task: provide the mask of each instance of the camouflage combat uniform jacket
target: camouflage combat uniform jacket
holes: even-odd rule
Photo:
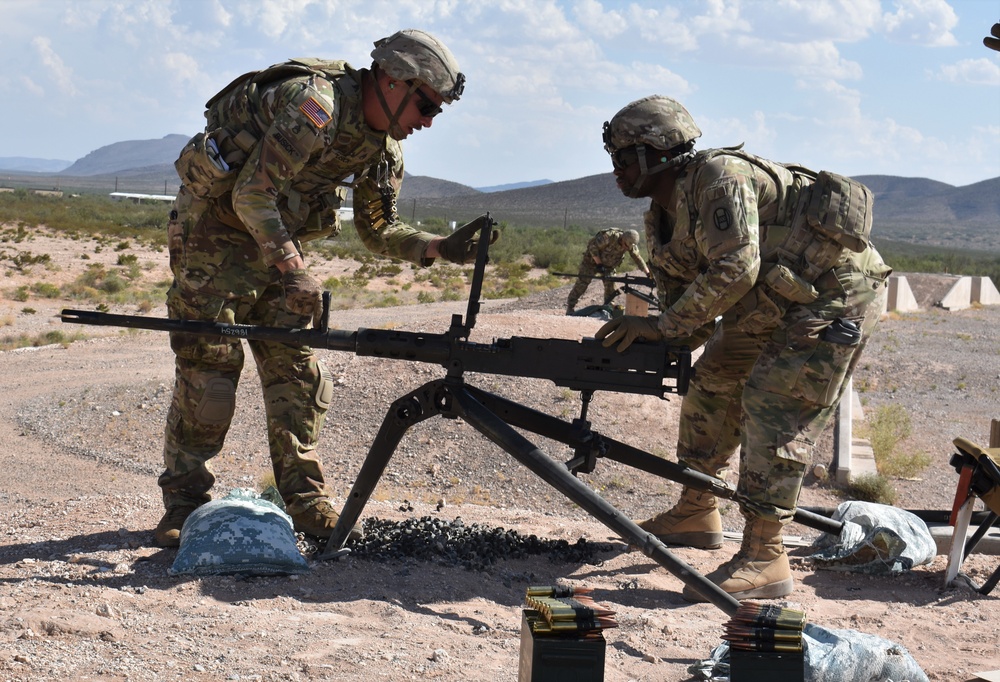
[[[700,151],[681,171],[668,206],[652,202],[644,221],[652,275],[656,281],[661,305],[658,326],[666,338],[702,340],[714,331],[696,365],[696,375],[682,405],[677,458],[704,473],[721,476],[738,447],[741,451],[739,489],[748,501],[743,511],[784,522],[792,517],[805,466],[811,461],[814,442],[833,412],[851,372],[883,309],[889,270],[867,240],[845,241],[850,249],[820,233],[810,216],[825,207],[816,174],[800,167],[779,165],[734,149]],[[715,319],[721,316],[721,329],[716,330]]]
[[[645,272],[646,264],[641,255],[637,245],[625,247],[622,240],[624,232],[616,227],[599,231],[587,244],[586,254],[592,262],[599,261],[606,270],[613,270],[621,264],[626,254],[630,256],[641,271]]]
[[[190,140],[175,164],[182,183],[168,229],[170,258],[174,279],[166,299],[171,318],[230,322],[289,328],[308,326],[313,320],[285,309],[280,271],[273,264],[297,256],[302,241],[335,234],[339,229],[337,210],[346,199],[348,182],[354,191],[354,224],[365,245],[374,252],[428,265],[423,255],[432,236],[397,221],[394,202],[404,173],[400,143],[364,124],[361,91],[362,74],[343,62],[297,60],[239,77],[206,104],[207,129]],[[171,346],[176,359],[175,384],[165,432],[164,471],[159,479],[167,509],[196,507],[208,500],[214,478],[208,461],[221,450],[234,413],[236,390],[245,359],[240,339],[171,334]],[[311,348],[264,341],[249,341],[263,391],[269,448],[276,485],[291,516],[304,512],[327,496],[322,468],[316,452],[320,432],[333,395],[329,374]]]
[[[567,301],[567,312],[572,312],[594,278],[600,274],[613,275],[615,270],[623,261],[625,254],[629,255],[641,271],[646,272],[647,266],[640,253],[637,244],[630,247],[624,246],[622,238],[624,232],[617,228],[607,228],[599,232],[589,240],[578,271],[579,277],[570,291]],[[604,291],[604,303],[609,304],[617,293],[614,282],[603,281]]]
[[[297,254],[296,242],[334,235],[340,228],[337,211],[346,200],[348,186],[354,187],[354,224],[365,245],[374,252],[424,264],[423,253],[433,236],[398,222],[395,202],[403,177],[403,159],[400,144],[383,132],[369,128],[363,118],[361,91],[362,71],[353,70],[346,62],[300,59],[239,77],[206,104],[207,131],[191,140],[176,165],[186,190],[197,197],[214,200],[219,218],[235,229],[249,232],[260,247],[267,265]]]

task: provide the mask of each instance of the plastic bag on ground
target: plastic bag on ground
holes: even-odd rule
[[[813,624],[807,624],[803,630],[804,681],[812,682],[929,682],[925,673],[909,652],[902,646],[878,636],[845,629],[829,629]],[[711,682],[730,682],[729,644],[724,642],[711,652],[710,658],[690,666],[687,671],[696,679]]]
[[[299,574],[308,572],[309,564],[298,549],[291,518],[274,504],[262,498],[252,490],[234,489],[226,497],[206,503],[194,511],[185,522],[181,532],[179,550],[169,573],[177,575],[268,575]]]
[[[813,545],[820,550],[810,556],[819,568],[875,574],[897,574],[919,565],[930,563],[937,553],[936,544],[924,521],[910,512],[890,506],[860,501],[849,501],[839,505],[833,518],[845,523],[839,536],[824,534]]]

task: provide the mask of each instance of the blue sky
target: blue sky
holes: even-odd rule
[[[745,143],[748,151],[770,158],[853,175],[880,174],[930,178],[960,186],[1000,176],[1000,54],[983,47],[982,39],[1000,18],[1000,0],[641,0],[637,2],[513,0],[0,0],[0,98],[0,155],[75,160],[104,145],[177,133],[190,135],[203,127],[203,103],[236,76],[298,55],[347,60],[356,67],[368,66],[373,41],[400,28],[421,28],[436,34],[453,50],[469,80],[464,97],[405,143],[407,171],[479,186],[540,179],[565,180],[611,171],[601,143],[601,124],[630,101],[655,93],[675,97],[689,109],[704,132],[699,148]]]

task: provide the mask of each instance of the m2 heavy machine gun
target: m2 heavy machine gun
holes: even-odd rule
[[[624,539],[732,617],[740,603],[676,557],[657,538],[644,531],[575,476],[592,472],[601,456],[731,500],[736,498],[735,490],[724,481],[655,456],[593,431],[586,412],[595,390],[658,396],[686,393],[692,375],[690,350],[661,343],[635,343],[623,354],[591,338],[576,340],[513,337],[480,344],[469,340],[478,314],[493,221],[488,214],[478,220],[483,223],[466,315],[454,314],[448,331],[439,334],[375,329],[329,330],[329,295],[325,295],[321,321],[315,328],[291,329],[122,315],[65,309],[60,318],[65,322],[283,342],[387,359],[436,364],[446,369],[445,377],[429,382],[395,400],[389,408],[346,501],[338,523],[318,559],[331,559],[345,554],[348,537],[408,428],[434,416],[463,420]],[[464,373],[471,372],[546,379],[581,394],[581,416],[567,422],[468,384]],[[569,445],[575,455],[565,463],[557,462],[522,435],[514,427]],[[798,522],[838,534],[841,523],[799,510]]]

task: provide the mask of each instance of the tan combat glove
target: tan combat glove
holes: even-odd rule
[[[637,338],[649,341],[660,341],[664,338],[657,325],[658,317],[644,317],[627,315],[609,321],[596,332],[595,337],[599,340],[604,339],[603,346],[609,347],[620,341],[617,352],[624,352]]]
[[[477,234],[484,226],[487,216],[483,215],[455,230],[438,245],[438,250],[442,258],[453,263],[462,264],[475,260],[478,244]],[[499,237],[500,231],[495,223],[490,236],[490,244],[495,243]]]
[[[281,280],[284,294],[284,304],[286,309],[293,313],[304,316],[313,316],[314,322],[321,312],[322,289],[320,284],[304,269],[293,269],[283,273]]]

